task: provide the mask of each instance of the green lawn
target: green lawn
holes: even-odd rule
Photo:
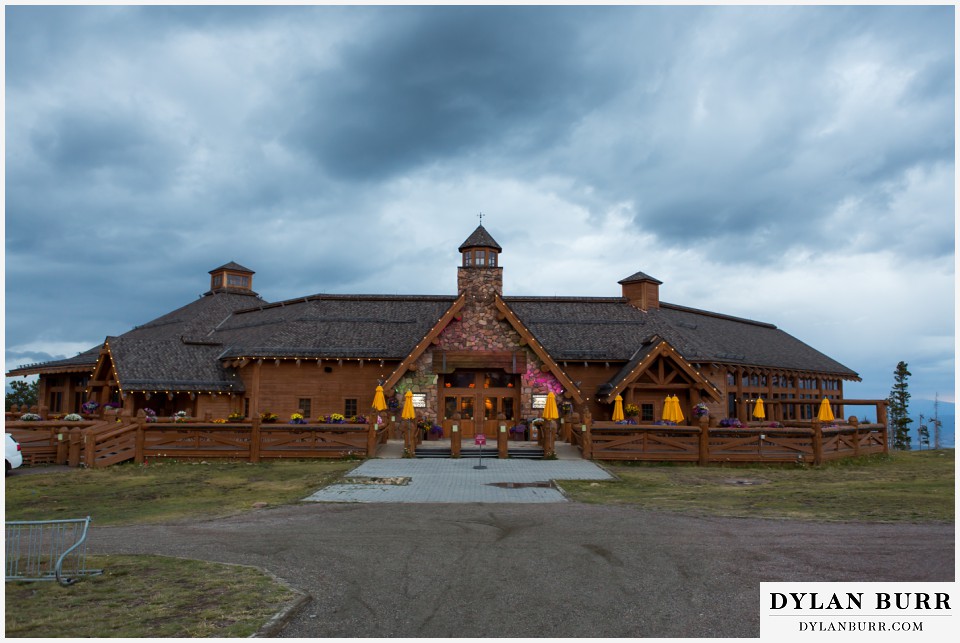
[[[166,522],[196,517],[217,517],[250,510],[256,502],[271,506],[295,503],[338,478],[345,472],[357,466],[357,462],[333,460],[294,461],[284,460],[258,463],[212,461],[208,463],[151,462],[146,466],[131,463],[95,470],[80,469],[62,473],[12,476],[6,480],[6,519],[11,520],[40,520],[92,516],[95,525]]]
[[[89,577],[71,587],[61,587],[55,582],[6,582],[5,587],[5,635],[9,637],[77,638],[98,637],[162,638],[183,637],[246,637],[256,632],[284,605],[297,596],[293,591],[253,568],[153,556],[94,556],[87,559],[89,568],[104,568],[104,575]]]
[[[565,481],[560,484],[575,501],[604,504],[628,504],[651,509],[710,515],[839,521],[954,521],[954,450],[905,452],[832,462],[819,467],[768,466],[708,467],[603,463],[620,480],[611,482]]]

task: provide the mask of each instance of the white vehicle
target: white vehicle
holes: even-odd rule
[[[6,472],[8,476],[12,469],[20,467],[22,464],[22,459],[21,446],[13,437],[10,433],[6,433],[5,444]]]

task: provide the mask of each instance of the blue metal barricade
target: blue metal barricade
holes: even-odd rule
[[[5,531],[5,555],[6,581],[35,581],[56,580],[62,585],[70,585],[83,576],[102,574],[102,569],[86,569],[86,538],[91,517],[80,519],[53,520],[43,521],[7,521]]]

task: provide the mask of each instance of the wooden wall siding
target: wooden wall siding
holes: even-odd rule
[[[569,361],[560,363],[571,380],[580,382],[580,388],[583,394],[585,405],[596,418],[609,419],[613,409],[613,405],[600,403],[597,399],[596,392],[600,387],[611,379],[623,367],[623,362],[588,362],[588,367],[582,362]]]
[[[265,360],[259,365],[256,360],[239,371],[250,401],[250,417],[259,417],[259,413],[268,411],[277,414],[281,421],[285,421],[298,410],[300,399],[311,399],[311,419],[334,413],[344,413],[344,400],[350,398],[357,400],[357,413],[368,416],[379,379],[384,379],[396,365],[396,361],[380,366],[379,360],[364,360],[362,367],[357,360],[323,360],[318,367],[316,360],[303,360],[299,366],[292,360],[283,360],[277,365],[274,360]],[[242,410],[242,395],[237,410]],[[331,369],[330,373],[324,372],[327,368]]]

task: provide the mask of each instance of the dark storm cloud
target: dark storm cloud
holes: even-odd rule
[[[425,9],[393,8],[383,10],[382,24],[361,42],[352,43],[342,51],[337,68],[303,76],[303,104],[309,107],[295,122],[288,139],[310,151],[330,174],[353,179],[375,180],[421,165],[500,146],[513,155],[538,150],[557,137],[586,110],[602,103],[613,87],[610,73],[582,56],[579,20],[597,17],[597,11],[510,7],[444,7]]]
[[[319,292],[452,292],[454,252],[483,209],[510,258],[511,277],[522,275],[535,294],[610,294],[565,265],[532,256],[584,247],[601,273],[621,248],[645,248],[625,255],[616,279],[640,268],[666,280],[686,269],[675,257],[691,250],[748,281],[794,256],[850,257],[873,267],[881,254],[900,268],[919,257],[949,257],[953,251],[954,30],[953,7],[93,7],[13,6],[6,9],[6,181],[7,345],[25,360],[43,354],[66,356],[181,305],[207,288],[207,270],[233,260],[257,270],[257,288],[272,300]],[[885,314],[888,337],[939,335],[953,331],[911,332]],[[838,278],[851,293],[873,277],[852,271]],[[717,296],[726,283],[710,283],[701,296]],[[768,309],[738,311],[765,320]],[[554,280],[584,289],[575,293],[550,283]]]

